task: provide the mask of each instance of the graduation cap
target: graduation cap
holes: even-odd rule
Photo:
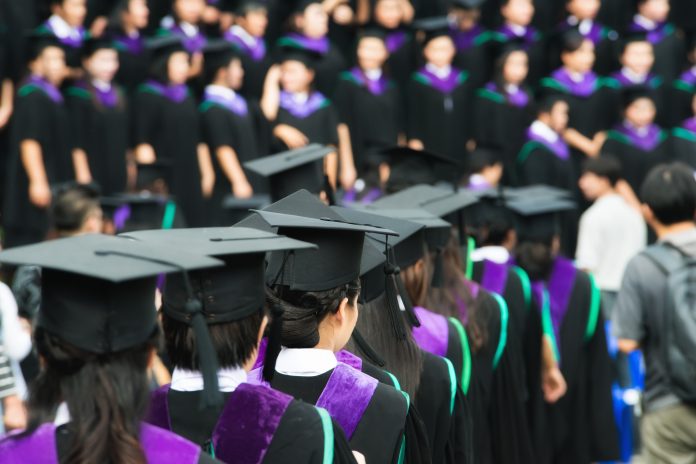
[[[84,41],[81,50],[83,58],[88,58],[95,54],[97,51],[105,49],[112,50],[116,50],[113,40],[105,37],[98,38],[96,37],[91,37]]]
[[[156,276],[160,274],[222,266],[222,261],[204,256],[151,244],[145,245],[126,238],[94,234],[89,234],[9,249],[0,253],[0,262],[13,265],[34,265],[42,267],[42,295],[38,326],[79,348],[92,353],[101,354],[118,352],[144,343],[157,328],[155,300]]]
[[[320,4],[323,2],[320,0],[296,0],[295,4],[292,10],[293,14],[300,14],[304,12],[310,5],[315,4]]]
[[[506,202],[506,206],[515,212],[518,220],[517,229],[518,236],[520,241],[544,241],[548,240],[558,233],[560,228],[560,222],[559,213],[575,209],[577,205],[572,200],[554,195],[550,194],[545,196],[530,197],[524,198],[513,198]]]
[[[244,219],[250,215],[250,210],[257,209],[261,209],[269,205],[271,202],[270,196],[265,194],[256,194],[248,198],[240,198],[236,197],[232,194],[228,194],[223,200],[222,205],[226,219],[229,224],[235,224]]]
[[[244,16],[252,11],[256,11],[264,9],[268,9],[268,4],[266,0],[239,0],[229,8],[235,15],[240,16]]]
[[[388,192],[396,192],[417,184],[432,184],[438,181],[457,182],[461,166],[459,162],[447,156],[430,151],[413,149],[409,147],[393,147],[381,152],[389,157],[390,175],[387,185]],[[451,178],[444,178],[440,172],[443,167],[448,167],[447,171],[451,173]]]
[[[222,39],[218,39],[214,40],[209,40],[203,48],[204,64],[204,68],[207,81],[212,81],[220,68],[227,67],[232,60],[240,57],[238,50],[229,41]]]
[[[454,192],[446,189],[425,184],[419,184],[390,195],[381,198],[372,204],[374,207],[381,208],[408,209],[414,206],[421,208],[434,215],[442,218],[473,205],[479,201],[476,195],[463,191]]]
[[[452,0],[452,8],[456,8],[469,10],[478,9],[482,7],[486,0]]]
[[[424,32],[423,39],[423,47],[431,41],[439,37],[447,36],[451,38],[451,26],[449,18],[445,15],[440,17],[433,17],[417,20],[412,23],[412,27],[416,30]]]
[[[303,250],[296,251],[290,258],[271,252],[267,272],[267,282],[271,285],[279,284],[289,286],[292,290],[309,291],[320,291],[332,289],[350,282],[359,277],[361,270],[361,256],[366,233],[397,235],[393,230],[349,222],[306,190],[301,190],[263,209],[255,212],[267,226],[276,229],[280,233],[293,238],[318,245],[319,251]],[[245,226],[253,225],[254,219],[242,221]]]
[[[65,50],[65,46],[61,43],[57,37],[48,31],[38,30],[28,31],[26,35],[27,43],[28,41],[26,60],[30,62],[36,59],[46,48],[55,47]]]
[[[638,100],[643,99],[649,99],[655,105],[655,98],[654,91],[648,87],[641,85],[636,86],[628,86],[622,89],[621,96],[622,108],[625,110],[631,105]]]
[[[167,59],[172,54],[178,52],[187,52],[181,37],[173,34],[165,34],[146,41],[145,46],[153,55],[153,60]]]
[[[276,201],[302,188],[308,190],[313,193],[318,194],[326,188],[326,184],[322,160],[327,155],[335,151],[335,149],[317,144],[312,144],[305,147],[276,154],[244,163],[244,167],[269,179],[271,198]]]
[[[169,180],[172,167],[172,161],[165,159],[158,159],[151,163],[141,163],[137,164],[136,190],[150,190],[156,187],[156,190],[165,187],[169,184],[168,180]]]
[[[322,56],[319,52],[305,48],[303,48],[298,45],[285,44],[280,49],[279,62],[282,63],[289,61],[296,61],[300,62],[310,69],[315,69]]]

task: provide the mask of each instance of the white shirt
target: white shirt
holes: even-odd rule
[[[539,136],[545,140],[551,143],[555,143],[559,138],[559,134],[554,131],[551,127],[541,121],[537,120],[531,124],[530,130],[535,134]]]
[[[338,362],[333,351],[324,349],[309,348],[307,349],[293,349],[283,347],[277,358],[275,370],[281,374],[285,375],[301,377],[314,377],[325,373],[337,367]]]
[[[647,236],[646,225],[639,213],[629,206],[623,198],[617,194],[609,194],[597,199],[591,207],[583,213],[580,220],[576,258],[578,267],[592,273],[600,290],[616,291],[620,289],[624,271],[629,260],[646,246]]]
[[[436,75],[438,78],[443,79],[447,78],[450,74],[451,70],[451,66],[438,67],[428,62],[425,66],[426,69]]]
[[[570,15],[567,21],[571,26],[578,26],[578,31],[583,35],[587,35],[591,30],[594,24],[592,20],[590,19],[579,20],[577,17]]]
[[[230,27],[229,31],[233,34],[238,37],[247,45],[251,47],[255,45],[257,39],[246,31],[245,29],[238,25],[234,25]]]
[[[477,262],[488,260],[500,264],[504,264],[508,262],[510,258],[510,254],[508,250],[501,246],[486,246],[477,248],[472,251],[471,256],[472,261]]]
[[[524,35],[528,29],[524,26],[508,23],[507,26],[516,36],[520,37]]]
[[[636,14],[633,19],[637,24],[648,30],[652,30],[656,28],[658,24],[654,21],[639,14]]]
[[[306,92],[299,92],[297,93],[293,93],[292,92],[291,97],[294,102],[298,104],[303,104],[307,102],[309,98],[309,94]]]
[[[112,86],[111,83],[97,79],[93,79],[92,82],[93,86],[99,90],[103,92],[106,92],[110,90]]]
[[[365,77],[371,81],[375,81],[379,80],[382,76],[383,73],[381,69],[370,69],[372,70],[368,70],[364,71]]]
[[[202,391],[204,384],[202,374],[197,371],[191,371],[175,368],[173,372],[170,388],[173,390],[185,392]],[[241,368],[235,368],[233,369],[220,369],[218,372],[218,384],[220,392],[234,392],[240,384],[247,382],[247,372]]]
[[[209,85],[205,87],[205,91],[210,94],[219,96],[227,100],[232,100],[236,97],[236,93],[233,89],[226,87],[218,85]]]
[[[81,35],[79,29],[75,28],[70,25],[62,18],[56,15],[53,15],[47,20],[56,36],[61,39],[64,39],[69,37],[73,39],[80,39]]]
[[[623,67],[621,71],[632,83],[637,84],[641,84],[645,82],[647,78],[647,74],[641,74],[637,73],[626,67]]]

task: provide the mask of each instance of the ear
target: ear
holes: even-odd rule
[[[155,348],[151,348],[149,354],[148,358],[147,367],[148,370],[152,368],[154,364],[156,355],[156,351]]]
[[[425,259],[424,258],[420,258],[415,264],[415,271],[419,274],[421,274],[424,270],[425,263]]]
[[[264,317],[260,325],[259,331],[257,335],[257,341],[256,345],[257,351],[265,332],[269,320],[267,316],[264,316]]]
[[[341,301],[339,305],[338,309],[334,315],[333,316],[340,325],[347,317],[347,312],[349,304],[349,299],[344,297]]]

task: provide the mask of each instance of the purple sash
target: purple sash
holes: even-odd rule
[[[575,284],[575,277],[578,270],[570,260],[563,258],[556,258],[551,275],[547,283],[541,282],[533,282],[532,289],[535,299],[541,308],[542,302],[542,293],[545,287],[548,288],[549,298],[549,308],[555,336],[558,344],[560,342],[560,328],[567,312],[571,294]]]
[[[243,383],[232,393],[219,417],[211,437],[216,456],[226,462],[249,464],[260,464],[293,397],[267,387],[248,383]],[[147,422],[165,429],[171,429],[167,398],[170,385],[166,385],[153,392]]]
[[[405,43],[408,37],[408,36],[405,30],[400,29],[392,32],[387,33],[385,39],[385,44],[389,53],[391,54],[399,50]]]
[[[326,409],[332,417],[342,426],[347,438],[351,439],[378,386],[377,380],[345,364],[339,363],[333,371],[324,389],[317,402],[316,406]]]
[[[483,271],[481,284],[485,289],[497,294],[502,295],[506,286],[508,274],[508,269],[507,265],[498,263],[488,260],[484,260],[483,265]]]
[[[624,123],[617,126],[616,128],[617,132],[621,133],[630,140],[633,145],[644,151],[650,151],[657,147],[662,140],[662,129],[654,123],[650,125],[647,132],[643,135],[639,134],[634,128],[629,126]]]
[[[462,322],[466,325],[468,322],[468,308],[466,302],[461,299],[458,295],[455,295],[455,301],[457,305],[459,316]],[[478,296],[481,287],[475,282],[464,279],[465,285],[469,288],[472,299],[476,300]]]
[[[227,98],[210,92],[206,90],[205,92],[203,101],[213,103],[221,106],[233,113],[239,116],[246,116],[248,113],[248,106],[246,100],[240,95],[235,93],[234,98]]]
[[[692,117],[684,121],[682,125],[683,128],[695,133],[696,133],[696,117]]]
[[[296,118],[305,119],[327,104],[326,98],[319,92],[315,91],[311,93],[306,101],[302,103],[298,103],[293,97],[291,93],[285,91],[281,91],[280,98],[280,104],[279,106],[287,111]]]
[[[362,359],[350,352],[345,350],[341,350],[336,353],[336,357],[339,363],[343,363],[359,371],[362,371]]]
[[[166,85],[154,80],[148,80],[144,85],[150,88],[158,94],[174,102],[179,103],[183,102],[189,94],[188,88],[185,84],[173,85]]]
[[[466,74],[457,69],[452,67],[449,74],[445,79],[441,78],[427,69],[425,66],[417,72],[417,77],[426,82],[431,86],[441,92],[447,94],[453,91],[462,83],[466,80]]]
[[[482,26],[477,24],[471,29],[467,31],[462,31],[458,30],[452,31],[452,37],[458,51],[465,51],[474,46],[476,41],[479,37],[479,36],[485,32],[485,30]]]
[[[646,33],[646,37],[649,42],[654,45],[660,42],[669,35],[673,33],[674,29],[670,23],[664,22],[660,23],[653,29],[648,29],[641,25],[633,21],[629,27],[629,31],[632,32]]]
[[[56,426],[51,423],[41,425],[31,436],[19,439],[6,439],[0,442],[0,460],[5,464],[55,464],[59,463],[55,436]],[[148,463],[154,464],[175,462],[185,464],[194,464],[198,462],[201,451],[198,446],[168,431],[146,424],[142,424],[140,435],[140,442],[145,454]]]
[[[433,354],[444,357],[447,353],[448,347],[448,335],[449,331],[447,319],[443,316],[432,312],[422,307],[413,307],[416,315],[420,322],[420,327],[413,327],[412,332],[415,340],[418,346],[424,350]]]
[[[330,50],[330,43],[327,36],[316,38],[309,37],[298,33],[292,32],[279,40],[280,45],[294,45],[302,49],[313,51],[322,55],[325,55]]]
[[[229,30],[224,33],[224,38],[228,41],[236,45],[255,61],[261,61],[266,55],[266,46],[264,40],[261,38],[254,37],[254,44],[250,45],[243,39],[230,30]]]
[[[580,97],[588,97],[594,94],[594,93],[597,88],[598,78],[596,74],[590,71],[584,74],[580,82],[573,80],[568,71],[564,67],[558,69],[551,74],[552,78],[566,87],[571,94]]]
[[[33,75],[27,79],[27,84],[33,85],[41,90],[55,103],[63,103],[64,99],[59,89],[52,84],[46,80],[37,76]]]
[[[375,80],[368,79],[360,68],[356,67],[350,70],[350,73],[354,79],[364,87],[371,93],[374,95],[381,95],[388,89],[389,85],[389,81],[383,72],[379,79]]]
[[[560,135],[555,142],[551,142],[534,132],[530,126],[527,131],[526,135],[528,140],[537,142],[543,145],[557,157],[563,160],[568,160],[570,156],[570,148]]]

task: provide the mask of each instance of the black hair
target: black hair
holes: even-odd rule
[[[267,296],[269,305],[276,305],[283,309],[282,345],[289,348],[312,348],[318,344],[320,339],[319,330],[319,324],[330,314],[336,314],[343,299],[347,298],[351,305],[355,303],[360,291],[360,282],[358,278],[349,283],[326,291],[310,292],[291,290],[288,286],[278,285],[273,287]]]
[[[55,195],[50,208],[50,215],[52,226],[56,233],[60,235],[67,234],[78,231],[83,225],[89,216],[100,208],[99,201],[99,193],[97,189],[87,185],[73,184],[68,184],[59,189]]]
[[[480,224],[477,229],[477,242],[482,246],[501,246],[508,239],[510,232],[515,229],[515,221],[512,212],[503,206],[498,207],[493,207],[486,208],[481,214]]]
[[[574,29],[570,29],[562,35],[561,40],[561,53],[572,53],[578,51],[587,39],[578,31]]]
[[[528,274],[531,281],[543,280],[547,280],[550,276],[553,266],[555,257],[554,256],[552,246],[552,237],[549,241],[533,240],[525,240],[518,244],[515,255],[516,263]]]
[[[677,162],[678,163],[662,164],[657,166],[648,173],[640,189],[641,200],[650,208],[658,221],[665,225],[688,221],[693,221],[696,210],[696,181],[693,170],[685,164]]]
[[[21,438],[31,435],[41,424],[53,421],[59,404],[66,402],[72,420],[66,425],[73,434],[63,462],[86,464],[98,462],[125,462],[137,464],[146,464],[146,458],[139,440],[141,421],[146,413],[149,402],[149,390],[147,368],[152,351],[156,348],[159,332],[155,331],[149,340],[137,346],[119,352],[99,355],[79,349],[38,326],[34,336],[35,346],[44,363],[43,368],[30,387],[28,403],[29,416],[27,429],[14,437]]]
[[[263,321],[265,311],[261,307],[257,312],[241,320],[209,325],[208,328],[211,340],[221,368],[230,368],[241,367],[252,355],[257,348],[259,331]],[[200,371],[197,341],[193,328],[189,324],[177,320],[162,312],[162,322],[165,344],[169,358],[173,366],[192,371]]]
[[[591,158],[584,161],[582,167],[582,173],[591,173],[603,178],[607,178],[613,188],[618,182],[621,178],[621,164],[618,160],[611,156],[604,156],[597,158]]]
[[[536,106],[536,112],[537,116],[544,114],[550,114],[555,106],[559,103],[567,101],[562,95],[558,94],[548,94],[550,95],[543,96],[538,102]]]
[[[628,47],[633,44],[638,43],[646,43],[652,47],[654,51],[652,43],[648,40],[647,36],[642,35],[640,36],[636,36],[630,37],[622,41],[621,42],[620,51],[620,55],[623,55]]]
[[[524,47],[520,44],[515,44],[506,47],[502,52],[495,62],[494,69],[494,82],[499,91],[503,91],[505,87],[506,83],[504,82],[503,71],[506,63],[508,59],[513,53],[517,52],[521,52],[528,56],[528,54]]]
[[[423,366],[423,355],[416,344],[410,331],[403,321],[406,337],[402,339],[397,338],[393,330],[389,329],[392,323],[387,306],[386,294],[383,294],[374,300],[360,306],[360,314],[356,328],[369,344],[380,356],[385,362],[384,368],[396,376],[400,383],[402,389],[414,398],[418,390]],[[360,349],[360,345],[351,340],[346,348],[364,360],[370,362],[370,357]]]

